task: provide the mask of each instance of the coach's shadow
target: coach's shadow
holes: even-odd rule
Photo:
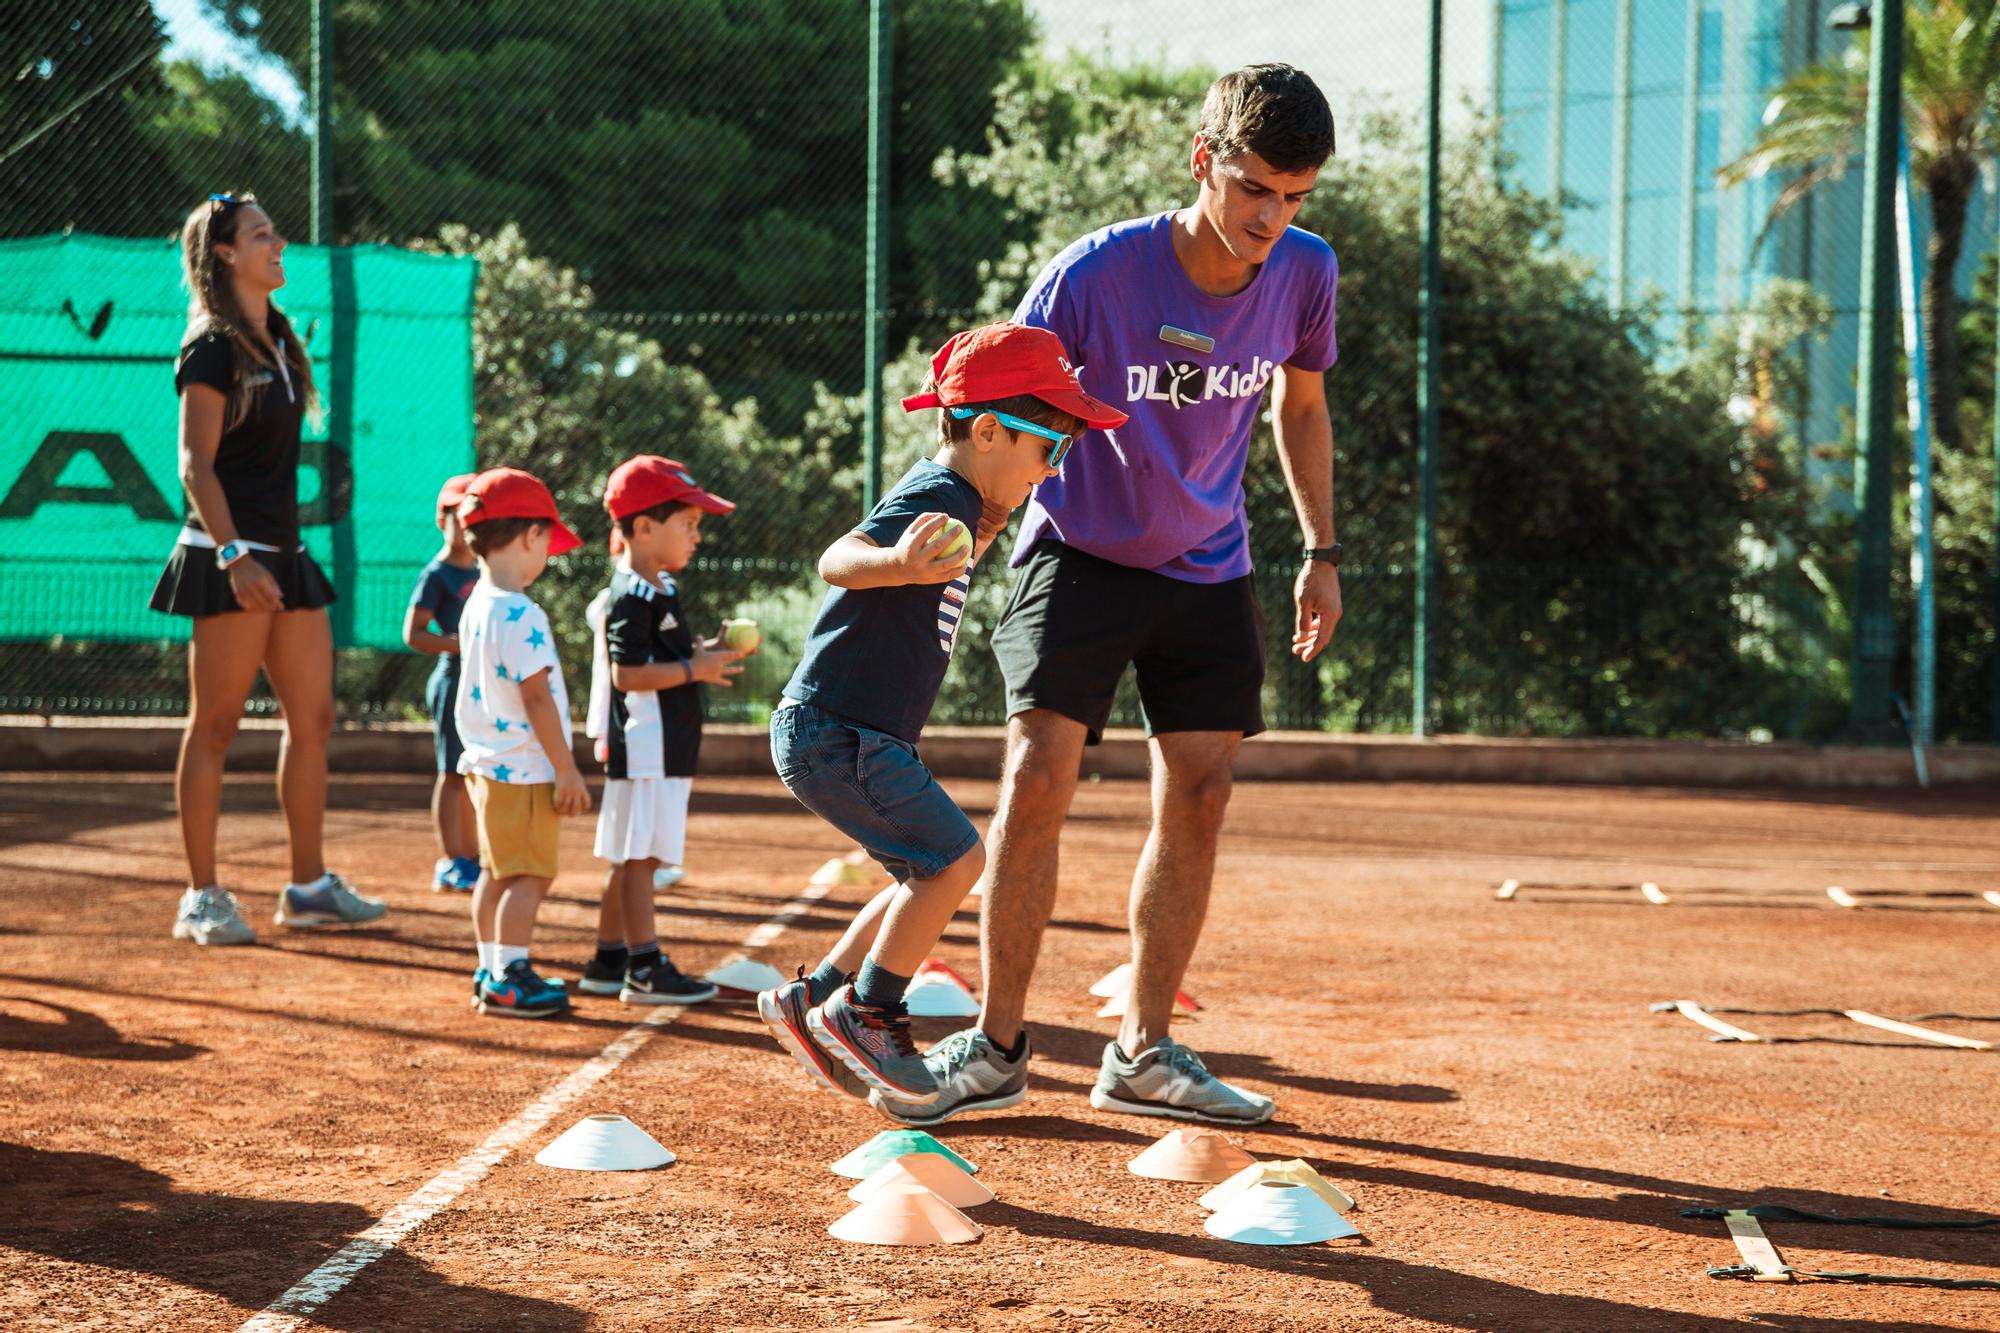
[[[1119,1246],[1158,1255],[1355,1286],[1366,1292],[1376,1313],[1402,1314],[1439,1327],[1478,1329],[1627,1329],[1672,1330],[1676,1333],[1726,1333],[1744,1327],[1742,1317],[1716,1317],[1674,1312],[1597,1297],[1552,1293],[1370,1252],[1367,1237],[1321,1245],[1274,1247],[1234,1244],[1206,1237],[1193,1210],[1152,1230],[1110,1225],[996,1202],[978,1209],[980,1223],[1074,1244]],[[1933,1327],[1902,1321],[1829,1318],[1820,1312],[1792,1315],[1763,1311],[1758,1314],[1758,1327],[1814,1333],[1875,1333]],[[1330,1307],[1322,1311],[1326,1327],[1341,1327],[1340,1312]]]
[[[1259,1054],[1205,1051],[1201,1051],[1204,1064],[1215,1075],[1226,1080],[1249,1079],[1297,1091],[1337,1097],[1412,1103],[1446,1103],[1458,1100],[1458,1094],[1451,1088],[1418,1083],[1383,1084],[1298,1073]],[[1029,1019],[1035,1056],[1095,1070],[1100,1066],[1107,1033]]]
[[[226,1299],[244,1316],[262,1309],[377,1219],[353,1204],[288,1202],[177,1189],[167,1176],[124,1159],[95,1153],[53,1151],[0,1141],[0,1184],[6,1188],[9,1206],[0,1212],[0,1245],[64,1262],[152,1275]],[[449,1311],[451,1327],[582,1330],[585,1313],[560,1303],[452,1283],[405,1256],[394,1253],[360,1275],[352,1287],[314,1314],[312,1322],[331,1328],[356,1330],[392,1327],[412,1310]],[[78,1323],[102,1311],[76,1310]]]
[[[1663,1229],[1718,1242],[1731,1254],[1722,1221],[1681,1217],[1682,1209],[1734,1207],[1750,1203],[1781,1204],[1811,1212],[1853,1217],[1889,1214],[1943,1221],[1972,1221],[1991,1214],[1786,1186],[1724,1187],[1648,1176],[1605,1167],[1338,1135],[1313,1135],[1318,1142],[1384,1156],[1415,1157],[1477,1170],[1540,1176],[1600,1186],[1606,1192],[1591,1194],[1544,1191],[1378,1161],[1316,1160],[1321,1173],[1341,1183],[1386,1186],[1516,1208],[1524,1211]],[[1769,1227],[1777,1244],[1875,1254],[1960,1266],[2000,1267],[1989,1232],[1932,1231],[1778,1222]]]
[[[0,996],[0,1049],[44,1053],[89,1059],[140,1061],[177,1061],[205,1053],[208,1048],[165,1037],[125,1036],[96,1014],[51,1002],[19,996]]]

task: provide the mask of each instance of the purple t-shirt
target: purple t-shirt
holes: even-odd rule
[[[1241,577],[1251,570],[1242,479],[1255,417],[1277,366],[1320,372],[1334,363],[1337,259],[1324,239],[1295,227],[1280,238],[1247,289],[1228,297],[1213,297],[1193,285],[1172,249],[1172,212],[1111,225],[1070,245],[1038,278],[1016,311],[1015,321],[1050,329],[1062,339],[1086,391],[1129,413],[1130,421],[1114,430],[1088,432],[1074,445],[1059,476],[1040,483],[1029,503],[1011,563],[1022,564],[1036,543],[1046,536],[1111,561],[1193,582],[1210,583]],[[1214,339],[1209,355],[1161,339],[1162,325]]]

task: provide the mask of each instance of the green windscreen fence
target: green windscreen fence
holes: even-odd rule
[[[182,525],[173,365],[187,322],[187,295],[172,242],[69,235],[0,242],[0,641],[155,641],[186,636],[188,622],[149,611],[147,598]],[[472,317],[478,262],[384,247],[292,247],[286,253],[288,284],[276,296],[310,350],[325,412],[308,424],[299,481],[305,544],[331,576],[341,596],[332,611],[337,643],[350,647],[399,647],[402,612],[415,574],[439,544],[432,505],[442,481],[473,466]]]

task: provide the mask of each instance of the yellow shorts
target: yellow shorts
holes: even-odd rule
[[[480,863],[498,881],[526,875],[553,880],[557,873],[559,818],[553,802],[554,783],[508,784],[474,774],[466,777],[468,791],[476,812]]]

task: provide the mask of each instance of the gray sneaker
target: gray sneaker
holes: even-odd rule
[[[1008,1061],[983,1031],[976,1026],[943,1037],[923,1058],[939,1088],[937,1100],[925,1106],[902,1102],[878,1091],[870,1097],[871,1106],[897,1124],[914,1127],[936,1126],[961,1113],[1000,1110],[1016,1105],[1025,1098],[1029,1052],[1025,1045],[1018,1060]]]
[[[855,1002],[851,983],[838,988],[824,1003],[806,1013],[808,1032],[821,1051],[842,1062],[867,1085],[918,1105],[927,1105],[937,1097],[934,1080],[915,1045],[907,1012],[901,1009],[872,1008]]]
[[[1153,1046],[1129,1061],[1114,1041],[1106,1045],[1097,1082],[1090,1093],[1091,1104],[1100,1110],[1226,1124],[1259,1124],[1269,1119],[1275,1108],[1273,1100],[1241,1090],[1211,1075],[1194,1051],[1164,1036]]]
[[[216,886],[201,889],[187,888],[181,897],[172,933],[173,938],[190,940],[202,946],[254,944],[257,938],[254,931],[241,917],[234,895]]]
[[[365,924],[381,918],[388,910],[384,901],[359,895],[337,875],[328,873],[318,884],[306,889],[288,885],[282,892],[274,918],[277,924],[293,928],[311,928]]]

